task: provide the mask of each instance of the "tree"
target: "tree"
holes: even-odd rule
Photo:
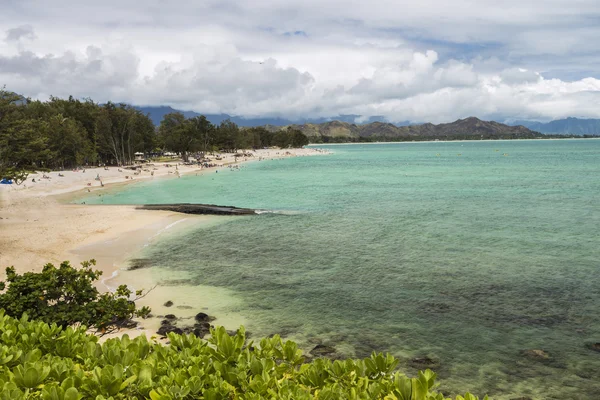
[[[99,157],[107,158],[108,154],[98,154],[99,149],[98,140],[95,129],[100,107],[89,98],[81,101],[70,96],[67,100],[59,99],[61,98],[51,97],[49,102],[43,103],[53,110],[55,114],[59,113],[66,117],[78,122],[82,127],[85,133],[86,141],[86,146],[88,150],[84,162],[96,163]]]
[[[175,152],[181,153],[184,162],[187,162],[189,158],[189,152],[198,150],[200,143],[200,137],[195,129],[192,129],[192,125],[188,121],[182,113],[177,112],[175,113],[170,113],[165,115],[159,127],[159,134],[166,148]]]
[[[156,127],[148,115],[144,115],[138,112],[134,119],[134,151],[140,151],[146,153],[152,152],[157,147],[158,143],[156,132]]]
[[[26,171],[33,170],[43,165],[49,159],[51,152],[48,147],[49,140],[43,133],[47,126],[45,122],[41,120],[35,120],[21,119],[6,127],[0,135],[0,176],[8,178],[13,178],[15,174],[20,174]]]
[[[234,151],[238,149],[236,140],[239,139],[239,127],[233,122],[230,119],[226,119],[219,125],[216,131],[216,147],[225,151]]]
[[[12,148],[12,137],[16,129],[18,129],[18,124],[23,119],[17,103],[21,100],[20,96],[8,91],[3,86],[0,90],[0,179],[5,178],[13,179],[14,174],[16,171],[16,165],[17,161],[14,156],[14,148]]]
[[[195,117],[188,120],[192,134],[196,139],[199,143],[199,150],[206,152],[210,149],[210,143],[214,140],[215,128],[213,124],[203,115]]]
[[[290,137],[291,145],[291,147],[296,148],[300,148],[304,146],[309,144],[309,140],[307,136],[303,134],[300,130],[289,127],[288,126],[287,132]]]
[[[136,299],[130,301],[131,291],[124,285],[119,286],[116,292],[100,294],[94,284],[103,272],[91,268],[95,263],[94,259],[83,263],[81,269],[73,268],[66,260],[57,268],[52,264],[45,265],[40,273],[28,272],[18,276],[13,267],[7,268],[6,272],[8,288],[4,282],[0,282],[0,302],[0,309],[4,309],[7,315],[18,318],[25,312],[34,319],[38,319],[50,324],[54,323],[65,328],[73,325],[80,324],[104,333],[109,330],[129,325],[134,316],[147,317],[150,311],[147,306],[136,310],[135,301],[142,296],[142,291],[136,292]]]
[[[139,142],[145,142],[139,137],[148,137],[149,133],[149,117],[125,104],[116,104],[109,102],[100,108],[95,127],[96,136],[98,137],[101,152],[105,152],[112,156],[118,165],[122,165],[131,164],[134,159],[134,153],[138,150]],[[139,133],[142,128],[144,133]]]
[[[272,145],[282,148],[287,148],[290,146],[291,142],[290,138],[287,131],[285,130],[281,130],[274,133]]]
[[[67,100],[53,97],[47,102],[28,99],[0,87],[0,178],[11,178],[39,168],[72,167],[100,161],[121,165],[132,163],[136,151],[151,152],[157,144],[156,130],[150,118],[128,105],[109,103],[100,106],[90,99],[80,100],[69,97]]]
[[[73,119],[64,117],[61,113],[49,118],[47,125],[49,142],[49,149],[52,153],[47,166],[65,168],[74,167],[80,165],[87,159],[91,158],[92,151],[90,147],[90,143],[86,140],[86,132],[82,125],[77,121]]]
[[[244,132],[249,136],[249,140],[252,148],[259,148],[271,146],[270,145],[272,138],[272,133],[263,127],[253,127],[248,129]]]

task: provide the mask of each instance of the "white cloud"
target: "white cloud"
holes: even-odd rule
[[[91,97],[98,101],[114,100],[146,105],[167,104],[206,113],[226,113],[249,116],[317,117],[345,114],[382,115],[393,121],[407,120],[440,122],[473,115],[481,117],[548,119],[567,116],[600,117],[600,109],[591,105],[600,97],[600,42],[593,39],[600,35],[600,3],[590,0],[507,0],[503,2],[460,0],[449,2],[439,0],[409,1],[307,0],[300,2],[221,0],[196,1],[181,0],[175,8],[159,0],[147,0],[141,8],[137,2],[124,0],[80,1],[4,0],[0,23],[6,39],[0,43],[0,83],[31,97],[64,96]]]

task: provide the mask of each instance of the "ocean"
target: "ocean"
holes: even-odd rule
[[[389,352],[401,359],[401,369],[410,375],[430,364],[439,374],[441,392],[452,394],[467,391],[500,399],[600,399],[600,354],[586,346],[600,341],[600,140],[558,140],[439,142],[380,144],[320,145],[334,154],[245,163],[240,170],[221,169],[195,176],[147,181],[86,199],[87,203],[126,204],[193,202],[256,208],[267,211],[258,216],[230,218],[172,235],[146,248],[142,256],[153,260],[156,276],[186,276],[164,284],[223,288],[237,300],[231,311],[243,315],[253,339],[276,333],[298,341],[307,351],[319,343],[335,346],[340,356],[364,357],[373,352]]]

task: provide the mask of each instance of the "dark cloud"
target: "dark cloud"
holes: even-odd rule
[[[7,30],[5,40],[8,42],[16,42],[23,39],[33,40],[37,38],[33,30],[32,26],[28,25],[23,25],[18,27]]]

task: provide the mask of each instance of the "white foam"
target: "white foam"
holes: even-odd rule
[[[117,289],[116,288],[110,286],[105,282],[112,279],[118,276],[118,270],[115,270],[109,278],[105,278],[101,280],[101,283],[106,287],[108,291],[113,292]]]
[[[188,218],[185,218],[178,220],[168,225],[162,229],[161,229],[155,234],[148,239],[150,240],[160,235],[166,231],[170,229],[176,225],[187,220],[188,220]]]

